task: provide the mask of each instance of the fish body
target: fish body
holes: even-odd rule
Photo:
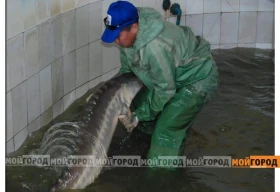
[[[131,73],[125,73],[108,81],[103,85],[93,94],[88,99],[85,110],[85,114],[81,120],[81,128],[78,134],[79,141],[76,148],[74,155],[93,156],[97,159],[106,159],[108,150],[114,133],[118,123],[118,116],[125,114],[127,110],[130,106],[133,99],[143,85],[141,81],[136,76]],[[53,192],[65,189],[82,189],[94,182],[100,173],[102,166],[98,165],[91,166],[83,166],[79,167],[69,166],[66,170],[51,188],[49,191]]]

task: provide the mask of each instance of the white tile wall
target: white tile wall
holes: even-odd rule
[[[240,8],[239,10],[239,4],[240,0],[222,0],[222,12],[239,12]]]
[[[204,14],[203,31],[203,35],[206,40],[208,40],[210,44],[220,44],[220,34],[221,18],[220,13],[216,13],[214,14]]]
[[[28,134],[33,132],[41,128],[41,116],[40,116],[28,125],[27,130]]]
[[[6,141],[10,140],[14,135],[13,126],[13,122],[12,107],[12,101],[11,92],[8,92],[6,96],[7,108],[6,115],[7,113],[7,130]]]
[[[56,17],[50,20],[51,38],[51,62],[55,61],[56,60],[62,56],[62,17],[60,16],[58,17]]]
[[[156,2],[155,0],[143,0],[142,4],[143,2],[143,7],[153,7],[154,9]]]
[[[53,103],[55,103],[60,99],[63,97],[64,93],[64,84],[63,79],[64,74],[63,73],[63,64],[62,57],[51,64],[51,68],[52,82],[52,99]]]
[[[155,3],[153,7],[155,9],[158,11],[159,11],[159,12],[163,17],[165,13],[165,12],[162,7],[162,1],[160,0],[155,0]],[[174,3],[176,2],[172,2],[171,5]],[[183,10],[182,11],[183,13]]]
[[[64,110],[63,99],[64,98],[61,99],[54,104],[53,107],[53,119],[57,117],[58,115],[62,114]]]
[[[48,109],[42,114],[41,119],[41,126],[45,126],[46,125],[52,121],[53,114],[53,110],[52,108],[54,107],[51,107]]]
[[[221,0],[204,0],[204,13],[217,13],[221,12]]]
[[[6,153],[8,154],[14,151],[14,138],[10,139],[6,144]]]
[[[23,128],[27,126],[27,100],[26,85],[26,81],[25,81],[16,87],[11,91],[12,101],[12,105],[13,123],[14,135],[15,135],[20,132]]]
[[[115,59],[115,63],[114,61],[115,67],[116,68],[121,66],[120,57],[120,51],[117,45],[115,47],[114,45]]]
[[[99,1],[104,1],[102,0],[90,0],[90,3],[93,3]]]
[[[76,49],[77,49],[89,43],[89,6],[86,6],[76,9]]]
[[[91,80],[101,75],[102,75],[102,67],[103,63],[102,50],[101,40],[100,40],[90,43],[89,58],[89,79]]]
[[[89,45],[86,45],[76,50],[76,64],[77,62],[76,69],[76,88],[82,85],[88,81],[89,79]]]
[[[103,44],[103,51],[102,49],[103,61],[102,72],[103,74],[108,72],[114,68],[115,64],[114,61],[115,63],[115,56],[114,49],[112,45]]]
[[[186,0],[186,14],[202,14],[203,12],[203,0]]]
[[[75,90],[71,92],[63,97],[63,100],[64,110],[67,110],[70,105],[76,100],[76,94],[75,96],[76,92]]]
[[[231,49],[237,47],[237,44],[221,44],[220,47],[220,49]]]
[[[24,44],[25,60],[25,64],[26,78],[28,78],[37,73],[39,69],[38,64],[38,36],[37,27],[35,27],[29,30],[24,33]]]
[[[274,7],[275,5],[274,0],[258,0],[258,11],[274,11]]]
[[[238,47],[242,47],[251,48],[256,48],[256,43],[249,43],[247,44],[238,44]]]
[[[221,25],[221,44],[237,44],[238,40],[238,29],[239,13],[224,13],[222,14]]]
[[[196,36],[197,35],[202,36],[203,34],[203,14],[199,14],[195,15],[187,15],[186,18],[186,26],[188,26],[192,28],[192,30]]]
[[[54,17],[60,14],[61,12],[61,4],[60,0],[48,0],[50,1],[49,8],[50,13],[50,17]]]
[[[37,24],[39,24],[49,19],[50,18],[49,5],[49,0],[36,0],[36,8],[37,6],[36,12]],[[68,1],[70,0],[66,0]]]
[[[240,12],[239,27],[239,36],[238,43],[254,43],[256,42],[257,24],[257,12]]]
[[[181,15],[181,20],[180,24],[181,26],[185,26],[186,24],[186,15],[182,16]]]
[[[52,59],[51,58],[51,37],[49,21],[46,21],[38,26],[38,65],[39,70],[41,70],[47,66],[49,64],[50,64]]]
[[[76,99],[79,99],[81,97],[88,91],[89,87],[89,83],[87,83],[79,87],[74,91],[76,91],[75,95],[76,93]]]
[[[23,17],[24,13],[23,11],[22,0],[10,0],[8,1],[7,2],[7,37],[8,39],[15,36],[16,35],[23,31],[24,27],[24,22]]]
[[[211,50],[219,49],[219,45],[217,45],[211,44]]]
[[[275,46],[275,23],[274,21],[273,28],[273,33],[272,38],[273,40],[272,39],[273,48],[274,50]],[[273,19],[275,22],[275,13]]]
[[[134,6],[138,7],[142,7],[143,5],[143,0],[129,0]]]
[[[172,16],[168,18],[167,17],[167,21],[168,21],[176,25],[177,16],[176,18],[176,16]],[[182,25],[181,21],[180,20],[180,25]]]
[[[76,48],[76,11],[74,10],[72,10],[62,15],[62,43],[63,55],[75,50]]]
[[[8,64],[6,64],[6,92],[9,92],[11,89],[10,72],[10,65]]]
[[[22,144],[23,144],[26,139],[28,135],[27,131],[27,127],[26,127],[22,130],[21,130],[18,134],[14,136],[14,145],[16,151]]]
[[[22,1],[23,5],[24,19],[24,30],[26,30],[36,25],[37,21],[36,23],[36,0],[30,0],[26,1]]]
[[[24,48],[23,38],[23,34],[21,34],[7,41],[7,64],[9,65],[10,75],[10,86],[11,90],[13,88],[25,80],[26,76],[24,61],[24,51],[23,46]]]
[[[72,10],[76,8],[76,0],[61,0],[61,9],[62,13]]]
[[[52,101],[52,80],[51,69],[51,65],[49,65],[49,66],[40,71],[40,93],[41,109],[41,113],[44,113],[47,109],[51,107],[53,102]]]
[[[257,11],[258,7],[258,0],[240,0],[240,11]]]
[[[76,85],[76,51],[74,51],[68,54],[63,57],[63,74],[68,74],[63,76],[64,88],[64,95],[69,93],[70,92],[75,89]]]
[[[164,18],[165,20],[174,24],[176,24],[176,19],[177,17],[172,15],[170,16],[166,16],[168,17]],[[181,23],[180,21],[180,25],[183,26],[185,25],[185,23]],[[185,16],[181,16],[181,18],[183,17],[187,17]]]
[[[273,28],[274,22],[273,18],[272,20],[274,12],[258,12],[257,30],[257,38],[256,42],[259,43],[271,43],[273,38],[272,39],[273,32]]]
[[[96,87],[102,80],[101,76],[99,77],[94,79],[89,82],[89,89]]]
[[[256,48],[265,49],[272,49],[273,48],[273,44],[271,43],[256,43]]]
[[[102,32],[103,19],[102,14],[102,1],[98,1],[98,2],[90,4],[89,9],[89,41],[92,42],[96,40],[101,38]]]
[[[103,74],[102,77],[102,81],[107,81],[112,78],[119,72],[119,68],[112,70],[107,73]]]
[[[88,4],[89,4],[90,0],[76,0],[77,8],[80,7],[84,6]]]
[[[38,72],[37,74],[36,74],[28,79],[27,79],[26,83],[27,89],[27,106],[28,112],[27,110],[28,116],[28,123],[30,123],[36,119],[41,113],[41,109],[40,94],[40,77]]]

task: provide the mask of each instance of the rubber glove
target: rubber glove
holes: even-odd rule
[[[124,125],[128,132],[130,132],[137,126],[139,122],[137,117],[134,112],[132,114],[131,111],[128,107],[127,114],[125,115],[119,115],[118,117],[122,124]]]

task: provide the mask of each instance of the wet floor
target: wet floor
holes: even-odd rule
[[[204,156],[225,156],[229,155],[235,158],[242,158],[252,155],[274,155],[274,65],[273,60],[274,52],[270,50],[248,49],[214,50],[213,55],[218,65],[220,77],[220,85],[212,100],[198,115],[195,122],[189,132],[184,153],[189,158],[198,158]],[[274,191],[274,169],[235,169],[185,168],[174,171],[159,170],[153,171],[146,168],[110,168],[103,171],[95,182],[82,191],[107,192],[112,191],[129,192],[156,191],[160,190],[166,192],[172,191],[191,192],[234,192],[238,191],[245,192],[267,192]],[[34,167],[6,167],[6,191],[45,191],[58,176],[58,171]],[[117,129],[110,148],[109,155],[140,155],[145,156],[149,148],[150,136],[137,131],[124,141],[125,133],[122,129]],[[21,154],[26,154],[39,147],[43,132],[51,126],[50,124],[30,136],[20,149],[11,156],[17,156]],[[63,121],[74,121],[78,119],[87,95],[74,103],[71,108],[55,120],[52,124]]]

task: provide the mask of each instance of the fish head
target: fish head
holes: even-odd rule
[[[123,87],[124,94],[123,92],[124,98],[125,100],[131,102],[142,87],[143,85],[143,83],[137,78],[133,78],[123,84],[124,89]]]
[[[68,171],[64,172],[63,176],[59,179],[56,182],[50,189],[49,192],[54,192],[59,191],[65,189],[72,189],[76,179],[78,178],[79,172],[80,171],[77,171],[73,170],[73,168]]]

